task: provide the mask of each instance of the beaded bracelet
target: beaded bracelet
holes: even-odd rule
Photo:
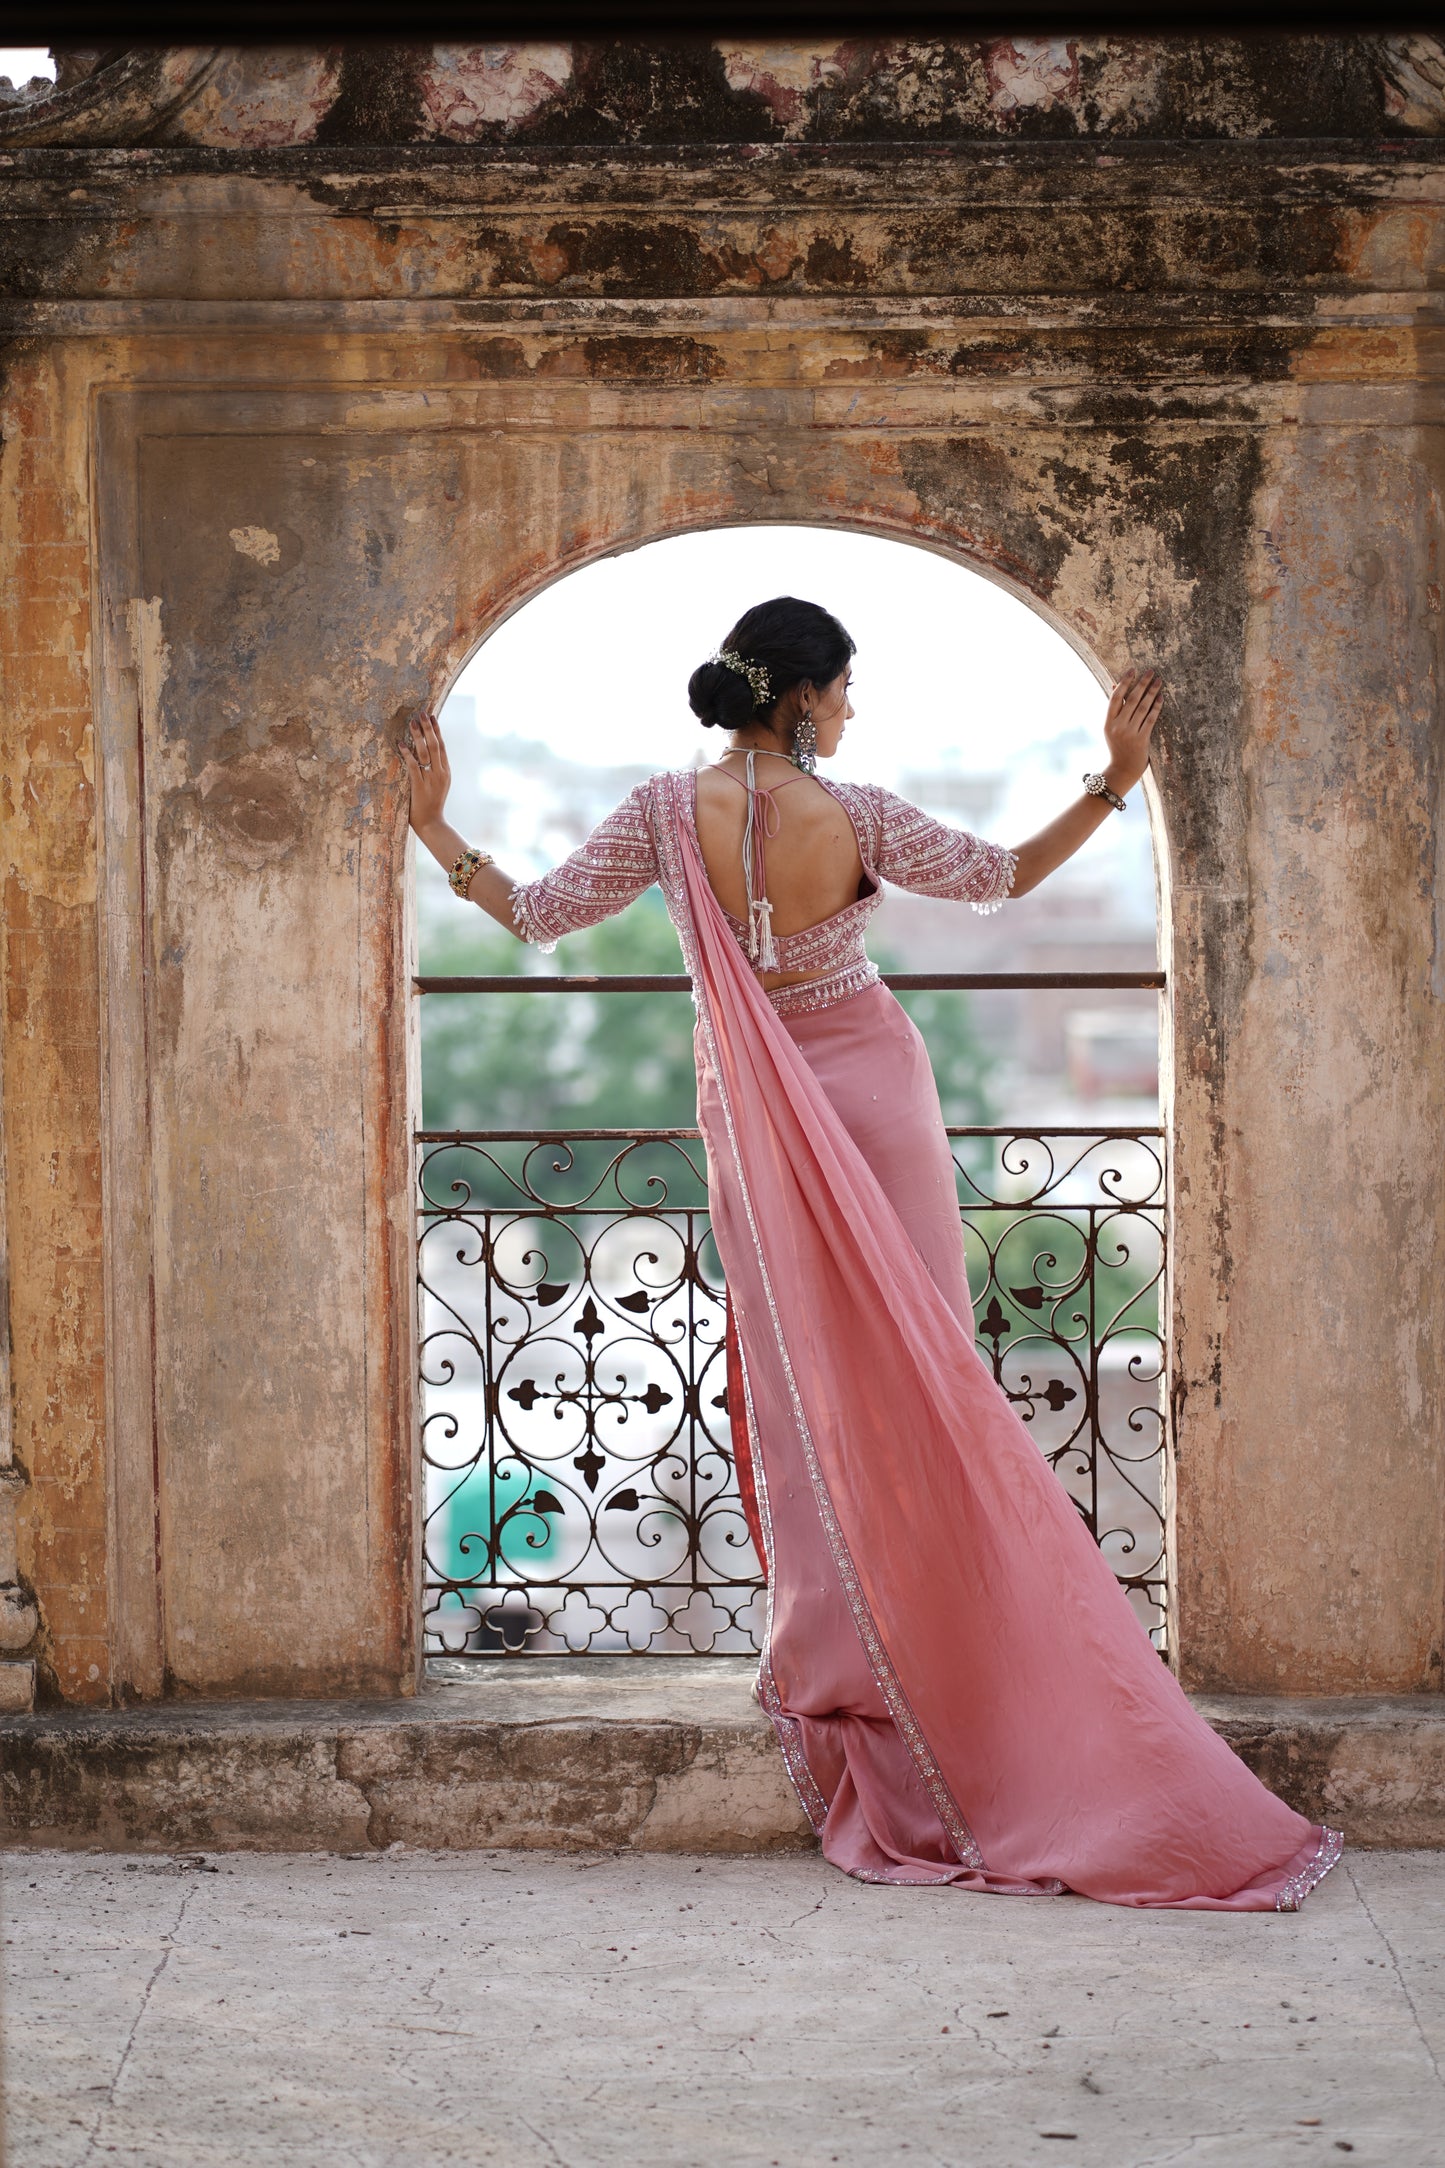
[[[491,854],[468,847],[457,858],[448,875],[449,884],[458,897],[466,901],[472,879],[480,868],[494,862]]]

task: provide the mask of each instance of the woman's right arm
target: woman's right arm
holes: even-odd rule
[[[479,867],[468,884],[467,897],[520,939],[550,951],[564,935],[583,929],[620,912],[659,877],[655,846],[641,788],[631,793],[565,861],[538,879],[521,885],[492,864]],[[425,714],[412,722],[413,743],[399,747],[407,761],[411,790],[411,824],[421,841],[448,873],[469,843],[443,817],[451,770],[436,719]]]
[[[451,782],[449,761],[438,723],[429,713],[411,719],[411,742],[398,741],[398,749],[405,759],[410,785],[410,824],[418,839],[448,874],[469,842],[445,820],[444,809]],[[477,868],[467,889],[465,899],[476,904],[509,931],[523,938],[514,919],[511,899],[517,884],[493,863]]]

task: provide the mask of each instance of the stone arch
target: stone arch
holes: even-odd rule
[[[1109,672],[1076,625],[1062,621],[1058,612],[1040,598],[1034,587],[1011,571],[1002,570],[997,563],[983,561],[970,549],[962,549],[951,534],[945,540],[937,531],[921,538],[914,526],[862,516],[846,507],[833,507],[833,516],[826,520],[814,519],[806,524],[812,532],[872,539],[893,545],[890,555],[900,556],[905,549],[919,550],[948,566],[954,574],[982,578],[1020,603],[1053,639],[1058,639],[1083,661],[1101,690],[1099,717],[1103,714],[1102,690],[1109,684]],[[600,546],[595,542],[575,554],[568,563],[541,571],[526,581],[520,592],[512,593],[479,632],[471,628],[472,636],[459,655],[448,653],[445,677],[440,677],[431,699],[435,712],[441,713],[450,694],[458,684],[467,685],[466,671],[501,627],[527,615],[543,595],[552,594],[571,583],[585,578],[589,570],[634,551],[643,559],[683,535],[717,531],[731,527],[750,536],[765,534],[769,525],[784,526],[794,533],[799,530],[792,514],[769,521],[757,518],[691,522],[664,533],[635,534],[621,547]],[[430,1387],[437,1389],[427,1394],[426,1428],[434,1438],[451,1436],[446,1428],[447,1412],[452,1406],[446,1380],[436,1372],[437,1349],[447,1346],[447,1334],[457,1328],[452,1304],[462,1310],[477,1333],[485,1338],[486,1330],[479,1313],[470,1309],[477,1290],[466,1291],[465,1283],[477,1275],[459,1274],[456,1287],[446,1291],[433,1314],[428,1338],[429,1360],[422,1365]],[[519,1123],[525,1129],[531,1122],[545,1125],[595,1122],[624,1123],[631,1121],[690,1121],[693,1116],[679,1112],[645,1115],[613,1099],[605,1112],[539,1114],[513,1106],[506,1116],[474,1112],[438,1112],[433,1104],[431,1082],[435,1075],[428,1065],[427,1089],[428,1121],[433,1130],[459,1122],[488,1124]],[[1106,1435],[1129,1451],[1122,1412],[1110,1416],[1110,1386],[1106,1383],[1102,1389],[1103,1416],[1100,1420],[1100,1434],[1096,1439],[1093,1428],[1097,1403],[1091,1393],[1087,1412],[1072,1392],[1075,1405],[1069,1417],[1069,1425],[1081,1414],[1084,1444],[1080,1449],[1079,1460],[1086,1458],[1093,1475],[1103,1483],[1102,1499],[1111,1497],[1110,1484],[1120,1485],[1118,1473],[1112,1466],[1104,1441]],[[999,970],[1040,968],[1028,956],[988,954],[969,958],[966,929],[959,927],[966,948],[955,966],[952,960],[906,961],[897,966],[906,970],[950,968]],[[498,728],[505,733],[519,732],[522,736],[548,738],[545,715],[526,723],[521,722],[505,700],[498,707],[495,681],[481,702],[483,715],[494,717]],[[1145,1548],[1147,1544],[1149,1570],[1157,1571],[1159,1527],[1151,1512],[1136,1523],[1127,1523],[1133,1530],[1128,1548],[1133,1549],[1133,1534],[1139,1537],[1138,1554],[1119,1566],[1122,1574],[1145,1566]],[[577,759],[585,763],[593,759],[613,763],[649,760],[650,756],[635,746],[613,742],[610,727],[603,740],[607,749],[594,752],[586,747],[568,745],[567,759],[575,749]],[[508,968],[504,963],[454,959],[447,961],[433,960],[422,965],[427,972],[479,972]],[[764,578],[776,583],[755,588],[756,595],[782,590],[827,596],[826,585],[794,586],[787,573],[780,576],[775,561]],[[432,1261],[423,1274],[432,1293],[441,1297],[440,1283],[435,1282],[436,1271],[445,1271],[447,1258],[439,1253],[444,1247],[434,1227],[426,1253]],[[646,577],[629,589],[633,604],[627,618],[636,624],[639,636],[646,637]],[[1151,806],[1146,816],[1150,820],[1154,862],[1159,869],[1158,890],[1167,893],[1163,840],[1157,834],[1157,806]],[[468,751],[485,743],[489,725],[482,723],[478,741],[459,736],[449,739],[454,769],[460,772]],[[423,1481],[430,1486],[429,1495],[448,1493],[455,1480],[456,1465],[444,1450],[439,1464],[450,1472],[445,1476],[427,1477],[423,1468]],[[507,1020],[507,1024],[493,1023],[492,1028],[504,1030],[515,1020],[516,1002],[505,993],[484,996],[482,1001]],[[1160,1373],[1152,1370],[1136,1396],[1140,1404],[1134,1412],[1147,1422],[1146,1402],[1156,1401],[1163,1382]],[[503,843],[497,840],[496,823],[482,816],[481,839],[500,854],[511,872],[518,871],[516,860],[505,855]],[[1094,957],[1084,954],[1066,960],[1068,968],[1102,969],[1116,961],[1109,955]],[[675,963],[616,961],[609,968],[626,971],[676,969]],[[993,1115],[954,1113],[948,1118],[962,1121],[1011,1119],[1011,1109],[1006,1105]],[[679,716],[684,726],[676,761],[690,759],[692,746],[685,728],[687,718],[684,709]],[[537,1320],[536,1331],[555,1332],[561,1312],[548,1311]],[[999,738],[1007,743],[1010,719],[1005,708],[997,717]],[[1149,1469],[1147,1479],[1142,1471],[1131,1471],[1141,1483],[1162,1476],[1162,1461]],[[930,764],[930,752],[926,742],[917,748],[915,765],[926,767]],[[929,589],[934,602],[946,611],[948,587]],[[455,1559],[444,1571],[467,1579],[468,1565]],[[861,638],[863,632],[848,614],[852,604],[833,602]],[[574,962],[564,968],[586,972],[601,968],[595,961]],[[676,765],[672,754],[664,751],[651,760],[652,765]],[[1166,990],[1160,1037],[1168,1042],[1168,1006]],[[865,645],[860,658],[871,681],[873,674],[869,652]],[[1159,936],[1159,894],[1156,890],[1154,909],[1154,940]],[[460,810],[451,816],[455,824],[467,833],[467,816]],[[429,1191],[433,1203],[444,1203],[442,1183]],[[471,936],[457,923],[458,935],[463,948],[470,946]],[[499,1345],[494,1352],[497,1363],[511,1360],[510,1344],[505,1355]],[[567,1276],[560,1268],[556,1272],[543,1267],[544,1278],[555,1280]],[[449,927],[454,923],[454,906],[447,905],[444,923]],[[1039,1441],[1049,1447],[1063,1443],[1063,1430],[1055,1439]],[[490,1020],[473,1011],[473,1020],[484,1027]],[[878,929],[881,940],[889,940],[887,922]],[[1136,798],[1131,824],[1137,826],[1140,816]],[[1131,968],[1138,968],[1139,957],[1131,956],[1125,960]],[[505,1449],[507,1453],[521,1450],[513,1439]],[[1152,1125],[1155,1116],[1146,1113],[1137,1118]],[[997,837],[1003,832],[996,825],[984,831]],[[508,847],[515,850],[520,839],[513,833]],[[704,607],[699,614],[708,625],[712,620]],[[546,645],[537,651],[545,669]],[[1142,1456],[1142,1444],[1136,1432],[1135,1449]],[[620,719],[614,711],[608,711],[609,724]],[[473,1085],[469,1097],[483,1104]],[[1107,1287],[1109,1274],[1101,1274],[1100,1287]],[[438,1584],[434,1581],[430,1592],[435,1603]],[[1071,709],[1070,721],[1078,721],[1078,709]],[[1149,1006],[1157,1011],[1158,1002],[1150,995]],[[979,1316],[984,1314],[984,1299],[979,1298]],[[666,1006],[666,996],[650,997]],[[1066,1362],[1061,1377],[1072,1375]],[[1070,1118],[1088,1120],[1087,1112]],[[555,1005],[549,1001],[541,1005],[550,1011]],[[477,807],[472,807],[471,818],[478,818]],[[1111,1524],[1100,1520],[1101,1532]],[[456,1524],[475,1527],[471,1520]],[[981,1350],[987,1354],[987,1342],[981,1342]],[[1050,1420],[1046,1412],[1040,1430]],[[567,652],[559,641],[557,653]],[[467,912],[465,919],[470,922],[475,915]],[[568,786],[558,786],[565,797]],[[1035,1389],[1039,1389],[1038,1375],[1034,1377]],[[649,695],[656,688],[648,681]],[[599,803],[595,811],[599,816],[603,808]],[[1162,1442],[1167,1455],[1167,1435]],[[485,1465],[490,1465],[490,1445]],[[1118,1498],[1122,1486],[1111,1494]],[[438,1643],[433,1639],[432,1648],[435,1654]],[[1039,820],[1049,817],[1041,810]],[[575,1564],[571,1572],[581,1574]],[[433,868],[427,871],[435,881]],[[1005,840],[1018,840],[1010,834]],[[470,1570],[477,1570],[473,1559]],[[1005,757],[1001,752],[999,765]]]
[[[120,1608],[141,1653],[126,1667],[138,1691],[280,1691],[298,1677],[329,1691],[407,1678],[415,1661],[409,1142],[417,1069],[400,914],[406,797],[390,740],[401,717],[449,677],[486,627],[586,560],[714,521],[852,525],[937,548],[1010,585],[1107,665],[1128,649],[1147,603],[1165,669],[1190,638],[1173,605],[1190,592],[1158,530],[1135,512],[1095,450],[1092,474],[1066,433],[845,429],[784,415],[765,428],[722,395],[569,387],[567,398],[496,387],[310,402],[252,402],[238,433],[222,400],[138,396],[106,400],[107,426],[139,445],[136,504],[119,519],[111,565],[147,747],[143,814],[133,707],[122,698],[107,737],[114,802],[133,796],[150,868],[113,916],[112,984],[148,990],[112,1043],[149,1071],[150,1124],[143,1135],[114,1096],[113,1178],[157,1197],[144,1258],[112,1259],[118,1307],[155,1272],[160,1327],[149,1367],[143,1319],[127,1314],[116,1377],[134,1441],[117,1459]],[[282,1337],[255,1362],[256,1315],[302,1316],[319,1309],[324,1356]],[[330,1651],[307,1642],[319,1588],[339,1576],[356,1597]],[[316,1510],[276,1523],[268,1505],[294,1475],[297,1440]],[[209,1286],[218,1211],[245,1256],[219,1292]],[[252,970],[255,954],[291,958],[284,995]],[[149,964],[125,941],[147,895]],[[327,1451],[338,1408],[355,1452]],[[343,1112],[351,1140],[339,1158],[329,1139]]]

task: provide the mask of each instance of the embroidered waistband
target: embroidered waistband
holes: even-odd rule
[[[865,958],[845,965],[819,978],[770,990],[767,997],[781,1019],[816,1012],[850,998],[878,982],[880,975],[876,966]]]

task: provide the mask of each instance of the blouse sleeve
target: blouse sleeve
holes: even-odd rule
[[[658,878],[658,862],[647,802],[647,784],[639,785],[565,861],[536,880],[514,887],[511,896],[512,921],[520,938],[550,952],[560,938],[619,913]]]
[[[1018,866],[1015,852],[942,823],[885,789],[875,787],[869,791],[878,819],[877,872],[882,878],[906,890],[923,895],[971,902],[981,914],[997,910],[1010,894]]]

